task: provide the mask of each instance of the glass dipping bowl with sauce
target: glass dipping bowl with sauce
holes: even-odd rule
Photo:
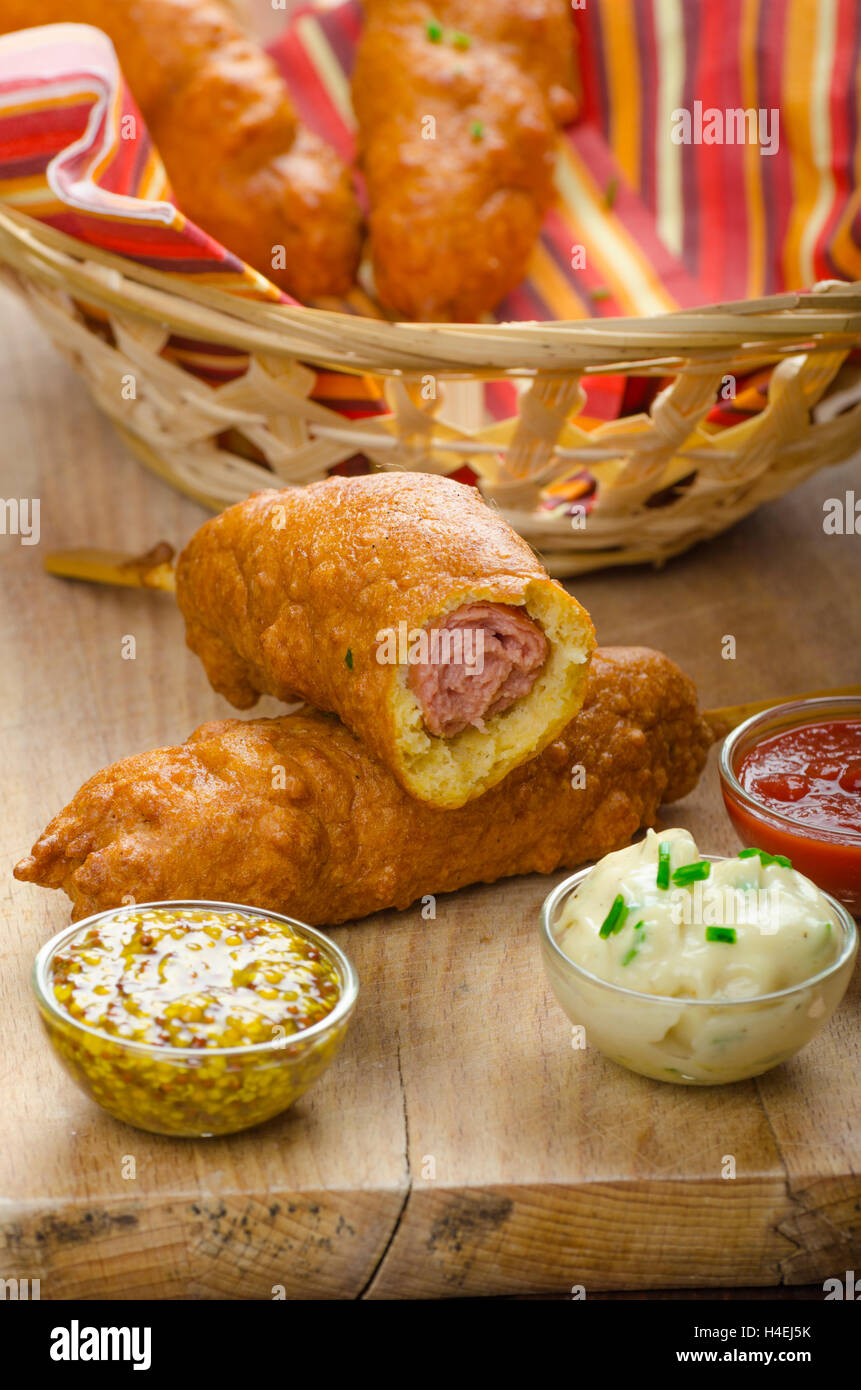
[[[341,1045],[356,1002],[359,981],[348,957],[324,934],[280,914],[243,905],[200,900],[134,904],[98,913],[61,931],[40,950],[33,967],[33,986],[43,1026],[61,1062],[83,1091],[114,1117],[146,1131],[182,1137],[208,1137],[236,1132],[261,1123],[286,1110],[326,1070]]]
[[[541,908],[540,943],[545,971],[555,997],[572,1024],[584,1027],[587,1045],[625,1068],[655,1080],[684,1085],[724,1085],[757,1076],[787,1060],[808,1043],[829,1021],[848,988],[858,950],[858,932],[852,916],[836,901],[830,900],[839,943],[835,959],[814,977],[778,991],[745,997],[708,999],[648,994],[605,980],[585,969],[564,952],[556,937],[565,909],[594,869],[588,867],[563,880],[549,895]],[[701,857],[716,864],[723,857],[704,853]]]
[[[824,697],[784,703],[750,718],[728,734],[720,750],[719,769],[722,793],[729,816],[742,843],[789,857],[794,867],[856,914],[861,916],[861,697]]]

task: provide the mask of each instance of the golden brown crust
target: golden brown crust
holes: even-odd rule
[[[119,903],[128,895],[139,901],[194,897],[238,901],[287,913],[312,924],[335,923],[391,907],[404,908],[421,896],[507,876],[574,866],[624,846],[639,828],[653,823],[660,803],[693,790],[713,736],[697,711],[695,687],[666,656],[646,649],[616,649],[595,653],[584,709],[549,749],[481,798],[455,811],[440,811],[409,798],[364,746],[332,718],[315,712],[247,722],[232,720],[204,725],[183,745],[128,758],[91,778],[50,825],[15,871],[16,877],[67,891],[77,919]],[[582,765],[586,784],[572,787],[572,772]]]
[[[360,251],[360,217],[349,171],[332,148],[298,122],[285,84],[273,61],[243,33],[227,7],[214,0],[0,0],[0,32],[66,20],[100,27],[114,43],[124,75],[160,152],[181,210],[225,246],[300,299],[347,293],[354,279]],[[273,247],[284,246],[284,270],[273,268]]]
[[[359,129],[359,155],[368,190],[370,237],[378,298],[401,314],[414,319],[473,319],[492,307],[521,280],[551,199],[556,126],[572,119],[579,104],[574,62],[574,32],[567,0],[492,0],[477,7],[472,0],[366,0],[364,25],[353,76],[353,100]],[[439,42],[431,41],[428,25],[436,22],[443,32]],[[452,37],[463,33],[467,46],[458,48]]]
[[[396,711],[406,667],[381,659],[380,632],[411,633],[460,604],[477,598],[505,604],[552,602],[584,633],[575,683],[573,660],[564,676],[571,686],[551,721],[535,737],[493,780],[544,746],[578,709],[585,687],[585,663],[594,638],[586,613],[546,572],[530,548],[475,489],[434,475],[400,473],[331,479],[300,489],[259,492],[202,525],[177,559],[177,599],[187,623],[187,644],[201,658],[212,685],[237,708],[249,708],[263,692],[285,701],[300,699],[339,716],[414,794],[445,804],[458,804],[419,790],[410,779],[403,737],[397,726]]]

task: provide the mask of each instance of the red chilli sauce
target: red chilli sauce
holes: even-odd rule
[[[824,888],[842,898],[857,914],[861,909],[861,719],[841,719],[800,725],[761,739],[742,757],[735,774],[743,790],[762,807],[763,820],[754,820],[748,808],[736,805],[734,815],[750,820],[750,834],[762,837],[764,825],[768,826],[768,848],[777,848]]]

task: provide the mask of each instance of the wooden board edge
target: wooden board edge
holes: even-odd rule
[[[489,1189],[413,1187],[389,1249],[366,1293],[369,1299],[544,1295],[577,1298],[601,1291],[770,1286],[818,1283],[857,1267],[861,1254],[861,1175],[815,1179],[800,1197],[790,1192],[784,1179],[777,1175],[698,1180],[654,1180],[494,1187]]]
[[[293,1300],[358,1298],[372,1279],[399,1220],[405,1194],[396,1190],[319,1191],[154,1197],[144,1200],[60,1204],[3,1202],[0,1209],[0,1297],[15,1297],[22,1280],[37,1280],[40,1299],[232,1299]]]

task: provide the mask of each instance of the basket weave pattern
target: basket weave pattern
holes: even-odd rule
[[[0,255],[8,281],[20,293],[136,455],[163,478],[216,511],[262,486],[307,484],[359,452],[377,467],[450,473],[469,463],[485,495],[538,550],[552,573],[562,576],[615,564],[661,561],[720,531],[822,468],[848,459],[861,440],[861,401],[828,419],[813,416],[851,350],[861,346],[861,286],[830,282],[807,293],[644,318],[541,324],[467,325],[392,324],[334,312],[249,302],[106,255],[12,211],[0,211]],[[611,373],[669,379],[646,412],[587,429],[578,424],[585,376]],[[373,375],[381,381],[392,415],[352,421],[309,398],[316,374],[307,367]],[[216,389],[160,354],[172,334],[217,343],[249,357],[245,375]],[[774,363],[766,410],[721,430],[703,427],[725,379]],[[588,514],[569,515],[543,506],[544,488],[585,466],[598,481]],[[522,386],[517,417],[488,425],[483,417],[483,382],[511,378]],[[250,445],[239,453],[225,438]]]

